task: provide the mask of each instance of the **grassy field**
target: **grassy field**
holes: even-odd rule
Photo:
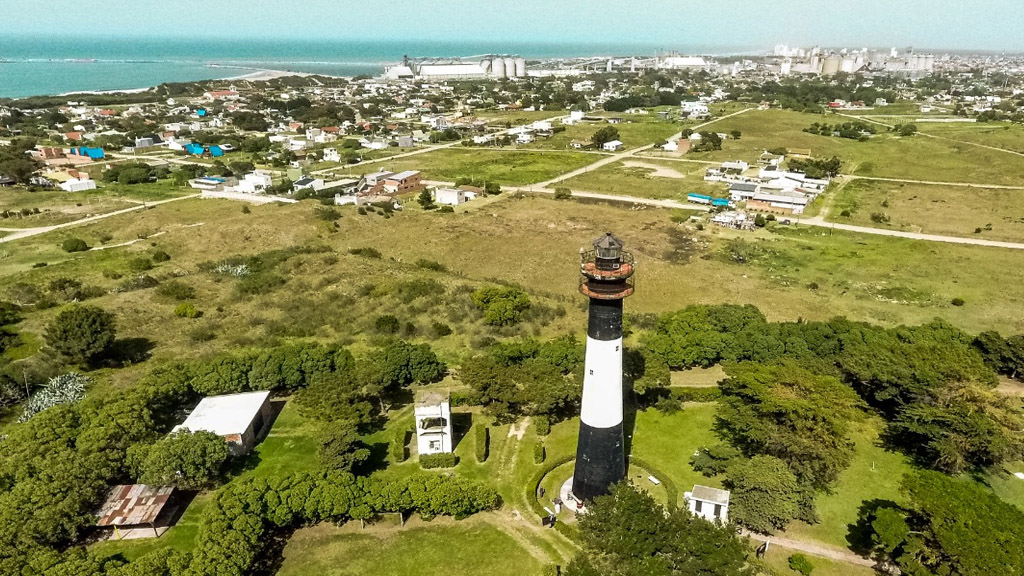
[[[430,523],[412,522],[404,528],[390,527],[373,527],[360,531],[358,523],[350,523],[342,527],[322,525],[297,531],[284,550],[284,561],[278,574],[282,576],[303,576],[314,574],[325,576],[365,576],[411,574],[426,576],[446,576],[450,574],[487,574],[496,576],[528,574],[539,574],[545,563],[539,560],[512,534],[497,527],[501,519],[492,520],[485,514],[458,522],[440,517]]]
[[[654,113],[646,114],[619,114],[603,113],[602,118],[612,117],[621,118],[622,122],[618,124],[610,124],[605,121],[580,123],[566,127],[566,131],[555,134],[550,138],[541,138],[526,147],[544,149],[569,149],[572,140],[589,141],[597,131],[607,127],[612,127],[619,131],[619,138],[627,149],[653,144],[661,144],[670,136],[681,131],[683,126],[677,122],[662,120]]]
[[[814,576],[874,576],[878,573],[871,568],[862,566],[848,564],[814,556],[805,555],[811,562]],[[800,573],[789,568],[788,559],[795,551],[777,546],[771,546],[763,561],[774,571],[774,576],[800,576]]]
[[[95,190],[71,193],[60,190],[42,190],[33,192],[18,188],[6,189],[0,193],[0,212],[5,211],[19,212],[24,209],[40,212],[24,216],[20,215],[0,219],[0,228],[27,228],[48,226],[68,222],[93,215],[105,213],[136,206],[143,202],[162,200],[195,192],[191,190],[175,187],[169,180],[155,184],[136,186],[100,183],[100,187]]]
[[[828,217],[830,221],[934,234],[963,236],[1012,241],[1024,241],[1024,190],[983,189],[858,180],[854,180],[837,189]],[[873,219],[872,215],[880,215],[889,220],[880,222]]]
[[[453,181],[463,176],[498,182],[504,185],[525,185],[546,180],[594,162],[597,158],[592,154],[564,151],[546,152],[493,148],[450,148],[398,159],[382,161],[363,171],[368,172],[384,169],[394,171],[421,170],[426,180]]]
[[[837,156],[844,161],[843,173],[866,176],[935,181],[1006,185],[1020,185],[1019,173],[1024,169],[1024,157],[995,150],[989,150],[968,144],[919,136],[902,138],[889,134],[880,126],[878,135],[866,142],[806,133],[802,130],[815,122],[840,123],[850,121],[847,117],[830,114],[821,115],[773,109],[764,111],[754,111],[724,120],[713,126],[719,132],[742,131],[741,140],[726,140],[721,151],[689,154],[689,158],[719,160],[742,159],[753,163],[763,150],[773,148],[810,149],[814,157]]]
[[[670,199],[685,201],[687,194],[694,193],[723,197],[727,196],[728,186],[721,183],[708,183],[703,180],[704,174],[709,165],[700,163],[658,160],[641,157],[634,160],[613,163],[576,177],[567,180],[560,184],[575,190],[647,198]],[[661,174],[673,174],[668,176]]]

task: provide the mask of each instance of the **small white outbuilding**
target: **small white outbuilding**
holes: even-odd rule
[[[418,452],[420,456],[424,455],[442,453],[450,453],[454,451],[450,407],[450,403],[448,399],[437,392],[431,392],[418,397],[414,410]]]
[[[730,496],[730,491],[699,485],[694,485],[693,490],[684,494],[684,498],[691,513],[699,517],[712,521],[728,522],[728,511]]]

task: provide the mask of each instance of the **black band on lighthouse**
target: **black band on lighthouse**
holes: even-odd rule
[[[601,341],[608,341],[622,338],[622,325],[623,303],[621,299],[611,300],[602,300],[591,298],[589,304],[588,327],[588,337]]]
[[[621,423],[609,428],[595,428],[581,423],[579,434],[572,492],[578,498],[588,501],[599,495],[607,494],[610,487],[623,479],[625,475],[623,436],[623,427]]]

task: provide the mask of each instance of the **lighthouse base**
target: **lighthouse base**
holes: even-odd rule
[[[596,428],[581,422],[578,440],[572,492],[578,498],[587,502],[598,496],[609,494],[613,485],[624,479],[626,472],[624,454],[623,429],[621,422],[608,428]]]

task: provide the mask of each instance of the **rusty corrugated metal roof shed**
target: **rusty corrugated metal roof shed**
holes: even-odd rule
[[[114,487],[109,494],[107,499],[98,512],[97,526],[127,526],[151,524],[155,521],[173,493],[175,487],[167,486],[151,486],[140,484],[133,485],[119,485]]]

